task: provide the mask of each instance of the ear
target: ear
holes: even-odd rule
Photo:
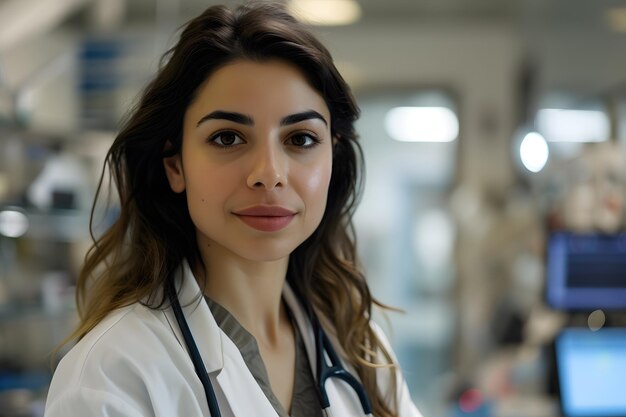
[[[172,190],[176,193],[180,193],[184,191],[186,186],[185,181],[184,174],[182,166],[182,159],[179,151],[178,154],[171,156],[163,158],[164,167],[168,181]]]

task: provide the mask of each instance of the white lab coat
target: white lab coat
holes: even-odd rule
[[[92,416],[115,417],[210,417],[209,409],[202,384],[197,376],[171,308],[152,309],[138,303],[112,312],[68,352],[57,367],[48,394],[45,417],[83,417]],[[186,262],[182,273],[183,284],[179,296],[186,318],[212,382],[223,417],[277,417],[276,412],[248,369],[238,349],[217,324],[206,302],[198,302],[199,287]],[[356,394],[346,383],[333,377],[325,383],[333,417],[360,416],[364,413]],[[283,295],[292,311],[304,340],[311,365],[314,370],[316,363],[313,332],[309,322],[287,285]],[[411,400],[403,379],[399,375],[398,392],[400,417],[422,417]],[[389,380],[386,371],[380,378],[383,392]]]

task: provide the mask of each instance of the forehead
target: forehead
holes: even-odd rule
[[[208,111],[219,109],[224,110],[236,111],[251,115],[275,115],[281,117],[296,112],[306,110],[315,110],[330,118],[329,110],[323,98],[310,84],[302,72],[295,66],[287,62],[279,60],[274,60],[259,62],[247,60],[239,60],[222,67],[212,73],[198,89],[195,99],[187,109],[186,116],[202,116]]]

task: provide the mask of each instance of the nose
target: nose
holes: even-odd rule
[[[277,187],[283,187],[286,183],[286,157],[278,145],[271,143],[264,143],[258,145],[257,149],[253,152],[253,165],[247,179],[247,185],[251,188],[263,188],[267,190],[271,190]]]

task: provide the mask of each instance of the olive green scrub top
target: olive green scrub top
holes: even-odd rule
[[[268,375],[255,338],[238,322],[232,314],[222,306],[207,297],[204,297],[219,327],[233,342],[239,350],[248,368],[277,413],[281,417],[322,417],[322,411],[318,396],[315,379],[312,373],[305,346],[297,325],[292,318],[292,322],[296,340],[296,348],[295,373],[291,411],[291,415],[285,410],[272,391]]]

